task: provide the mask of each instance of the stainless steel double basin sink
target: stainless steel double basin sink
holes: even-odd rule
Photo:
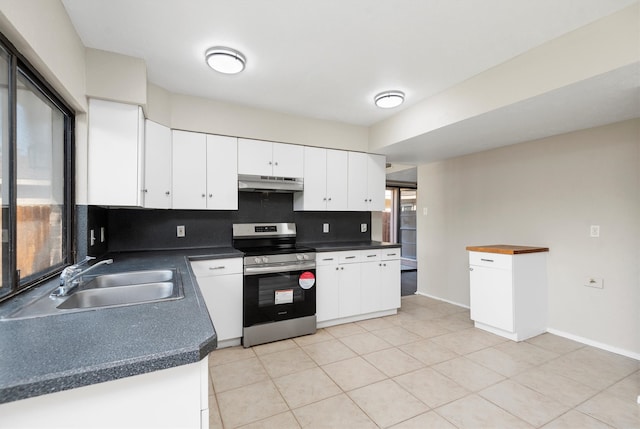
[[[181,278],[176,268],[156,270],[134,271],[100,275],[83,278],[78,288],[68,296],[53,298],[48,294],[26,304],[3,318],[5,320],[23,319],[92,310],[180,299],[184,296]]]

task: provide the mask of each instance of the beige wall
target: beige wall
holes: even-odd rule
[[[87,105],[85,97],[85,49],[70,20],[61,2],[48,0],[0,0],[0,30],[37,69],[58,92],[77,110],[85,110]]]
[[[640,4],[634,4],[618,12],[568,33],[504,62],[416,104],[387,119],[372,125],[370,131],[370,150],[374,152],[384,147],[419,136],[443,127],[511,105],[640,61],[640,38],[638,34],[638,16],[640,12]]]
[[[496,243],[546,246],[550,248],[548,263],[549,291],[549,328],[640,355],[640,120],[633,120],[506,147],[418,167],[418,274],[419,292],[466,305],[469,301],[468,257],[464,246]],[[588,277],[604,277],[604,290],[582,286]],[[589,225],[601,225],[601,238],[590,238]],[[428,216],[421,215],[424,207],[428,208]]]
[[[86,48],[86,96],[90,98],[96,98],[145,106],[147,102],[147,75],[146,62],[142,59],[101,50]]]
[[[364,151],[368,151],[368,129],[364,127],[291,115],[186,95],[171,94],[171,128],[248,138],[331,148]]]

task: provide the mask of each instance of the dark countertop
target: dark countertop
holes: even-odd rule
[[[179,300],[142,304],[19,320],[0,320],[0,403],[8,402],[197,362],[217,346],[216,334],[203,299],[188,262],[188,258],[199,259],[242,257],[242,253],[230,247],[201,249],[107,254],[115,263],[97,268],[92,274],[153,269],[176,268],[181,275],[185,297]],[[56,278],[0,305],[0,317],[9,314],[22,305],[53,290],[59,282]]]
[[[319,242],[299,242],[298,245],[314,248],[318,252],[346,251],[351,250],[379,249],[390,248],[400,248],[402,244],[397,244],[384,242],[374,241],[355,242],[351,241],[352,242],[329,242],[325,243]]]

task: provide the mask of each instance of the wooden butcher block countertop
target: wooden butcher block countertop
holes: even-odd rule
[[[496,244],[494,245],[472,246],[467,246],[466,249],[468,251],[491,253],[506,254],[511,255],[529,253],[544,252],[548,252],[550,248],[542,247],[522,246],[514,245]]]

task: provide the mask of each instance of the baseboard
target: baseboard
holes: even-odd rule
[[[418,291],[414,294],[424,296],[432,299],[440,301],[460,307],[467,309],[471,308],[470,307],[466,305],[452,301],[431,295]]]
[[[547,328],[547,332],[562,337],[587,345],[637,360],[640,360],[640,353],[635,352],[610,345],[572,334],[552,328]],[[436,300],[444,302],[464,308],[469,309],[469,306],[465,305],[421,292],[417,291],[415,294],[427,297]]]
[[[637,360],[640,360],[640,353],[638,353],[628,350],[613,346],[586,338],[555,329],[551,328],[547,328],[547,332],[562,337],[587,345],[591,346],[607,351],[624,356]]]

